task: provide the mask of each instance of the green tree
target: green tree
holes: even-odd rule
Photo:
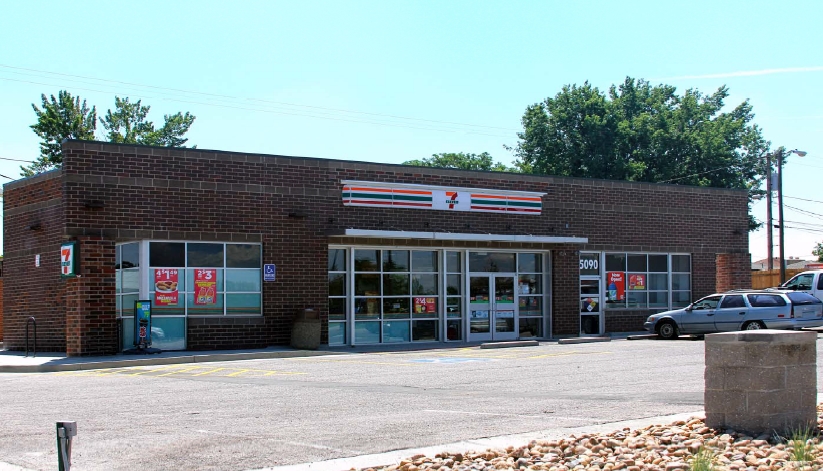
[[[567,85],[554,97],[527,107],[522,120],[523,132],[518,133],[519,141],[514,151],[517,158],[515,165],[523,172],[566,176],[748,189],[751,197],[762,192],[760,186],[766,172],[764,158],[771,144],[763,138],[761,129],[752,123],[754,117],[751,104],[746,100],[730,111],[722,112],[729,90],[724,86],[707,95],[691,88],[679,95],[675,87],[668,85],[652,86],[649,82],[628,77],[619,86],[612,85],[606,94],[586,81],[582,86]],[[750,216],[750,229],[757,225]]]
[[[96,128],[97,114],[95,106],[89,109],[84,99],[81,103],[80,97],[73,97],[68,91],[60,90],[56,99],[53,94],[48,99],[45,94],[41,94],[42,110],[32,103],[32,107],[37,117],[37,122],[29,127],[41,138],[40,149],[40,156],[29,166],[21,166],[21,175],[26,177],[58,167],[62,164],[63,157],[61,143],[65,139],[93,140]]]
[[[188,139],[182,137],[189,129],[195,119],[193,115],[187,112],[183,114],[179,112],[173,115],[164,115],[165,123],[161,128],[155,129],[154,124],[146,119],[151,106],[142,106],[142,99],[132,103],[126,98],[115,97],[115,111],[109,110],[101,122],[107,133],[107,140],[116,143],[150,145],[172,147],[183,147]]]
[[[411,160],[403,162],[404,165],[471,170],[494,171],[507,172],[518,170],[506,167],[504,164],[494,161],[491,155],[486,152],[480,154],[466,153],[461,152],[459,153],[445,153],[433,154],[431,158],[427,158],[418,160]]]
[[[821,262],[823,262],[823,242],[818,242],[820,243],[817,243],[812,251],[813,255],[817,256],[818,260],[816,261]]]

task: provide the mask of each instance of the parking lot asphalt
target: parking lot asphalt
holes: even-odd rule
[[[666,423],[702,414],[703,342],[689,340],[628,342],[620,338],[607,343],[572,343],[548,342],[517,348],[481,349],[479,345],[440,348],[346,349],[331,351],[299,351],[283,348],[258,351],[165,353],[147,358],[112,357],[75,359],[55,356],[21,359],[19,352],[0,354],[0,365],[56,368],[45,374],[1,375],[0,403],[4,404],[3,426],[0,430],[0,471],[54,469],[54,420],[77,420],[79,430],[74,460],[78,470],[128,470],[138,461],[143,469],[339,470],[395,463],[406,457],[449,450],[464,451],[526,444],[529,440]],[[14,357],[23,364],[8,365]]]

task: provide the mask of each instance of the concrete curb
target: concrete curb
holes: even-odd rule
[[[499,449],[511,446],[519,447],[527,444],[533,440],[549,440],[567,437],[576,433],[609,433],[626,428],[637,429],[652,425],[667,425],[674,422],[688,419],[695,416],[705,417],[704,411],[700,410],[694,412],[655,417],[642,418],[616,422],[594,424],[577,427],[569,427],[511,435],[482,438],[426,447],[396,450],[388,452],[315,462],[258,469],[253,471],[299,471],[303,470],[320,471],[336,471],[350,469],[360,469],[397,464],[402,460],[416,455],[423,455],[431,457],[442,452],[457,452],[484,451],[488,449]]]
[[[518,347],[533,346],[538,346],[541,344],[535,340],[527,340],[525,341],[514,341],[502,342],[484,343],[480,345],[480,349],[508,348]]]
[[[231,361],[276,358],[288,358],[333,355],[339,355],[344,353],[320,351],[296,350],[289,351],[203,354],[133,359],[119,359],[95,361],[71,360],[65,363],[24,365],[0,365],[0,373],[36,373],[91,370],[113,368],[121,368],[141,366],[164,365]]]
[[[610,342],[612,337],[576,337],[574,338],[566,338],[558,340],[558,344],[562,345],[575,344],[587,343],[604,342]]]

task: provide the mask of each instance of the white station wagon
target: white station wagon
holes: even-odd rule
[[[681,334],[702,334],[742,330],[773,329],[799,330],[805,327],[823,327],[823,302],[811,295],[801,292],[783,292],[752,290],[736,290],[704,297],[684,308],[650,315],[644,325],[646,330],[664,339],[672,339]]]

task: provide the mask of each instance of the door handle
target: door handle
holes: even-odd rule
[[[739,315],[745,315],[746,314],[745,310],[744,312],[739,312]]]
[[[708,313],[707,316],[710,317],[714,315],[714,313]]]

